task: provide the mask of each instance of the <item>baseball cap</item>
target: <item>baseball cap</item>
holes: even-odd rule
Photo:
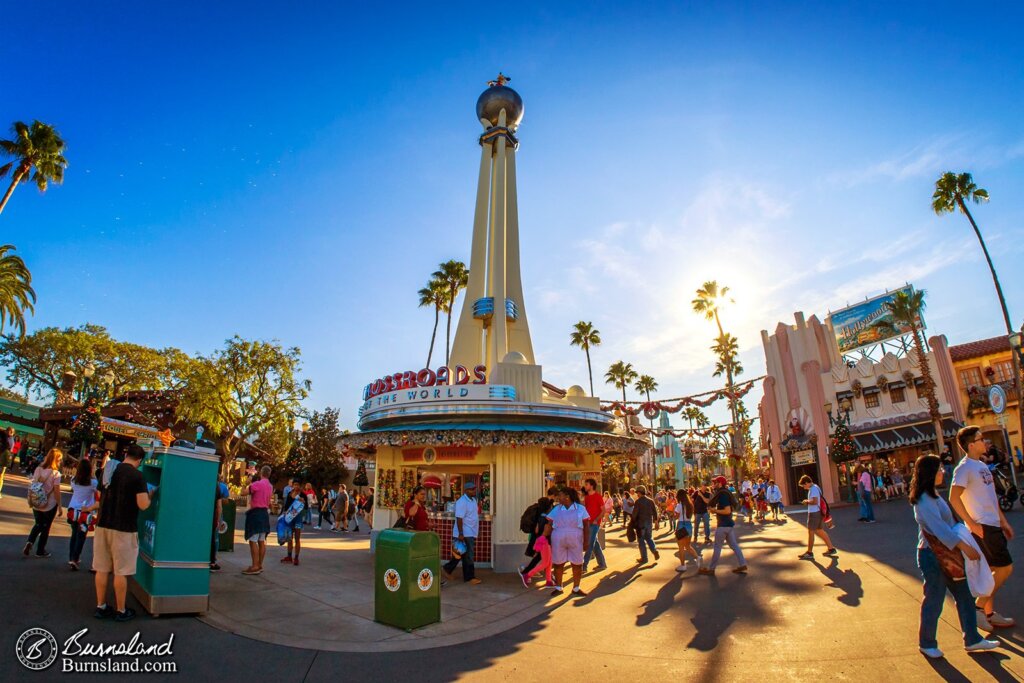
[[[727,485],[728,481],[726,477],[721,475],[716,477],[712,480],[714,484],[719,485]]]
[[[466,482],[463,488],[466,489],[474,489],[476,488],[476,484],[472,481],[467,481],[469,482]]]

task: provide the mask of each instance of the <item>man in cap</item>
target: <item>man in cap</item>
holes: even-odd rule
[[[713,575],[721,554],[723,543],[727,543],[734,553],[737,559],[738,565],[732,572],[746,574],[748,567],[737,540],[733,516],[735,503],[735,498],[728,488],[728,480],[723,476],[714,477],[713,482],[717,487],[713,497],[709,503],[709,508],[717,517],[717,526],[715,534],[713,555],[710,565],[699,569],[699,574]]]
[[[461,560],[463,567],[463,577],[464,581],[474,585],[480,584],[481,580],[475,578],[475,570],[473,559],[475,544],[478,535],[479,523],[478,508],[476,498],[476,484],[471,480],[465,483],[462,495],[455,504],[455,523],[453,527],[453,541],[462,541],[465,545],[465,550],[460,557],[454,557],[441,568],[446,580],[452,580],[452,573]]]

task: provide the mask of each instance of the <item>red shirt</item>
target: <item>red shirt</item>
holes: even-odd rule
[[[602,495],[596,491],[585,496],[584,500],[584,504],[589,516],[589,520],[591,524],[596,524],[604,512],[604,500]]]
[[[411,500],[404,505],[404,515],[408,522],[407,528],[416,531],[429,531],[429,525],[428,516],[425,507],[421,504],[416,514],[410,519],[409,512],[415,501]]]

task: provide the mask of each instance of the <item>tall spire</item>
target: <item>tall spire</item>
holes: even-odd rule
[[[455,337],[450,364],[471,367],[482,364],[491,370],[511,352],[519,352],[530,366],[535,364],[525,307],[521,277],[515,155],[519,144],[515,134],[523,115],[523,101],[516,91],[505,85],[510,79],[500,72],[478,99],[476,107],[477,116],[485,130],[480,137],[481,157],[473,231],[469,282]]]

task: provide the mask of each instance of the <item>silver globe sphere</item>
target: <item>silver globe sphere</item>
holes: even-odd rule
[[[493,127],[498,125],[500,111],[504,108],[506,112],[506,126],[511,129],[516,129],[521,121],[523,116],[524,107],[522,99],[518,93],[510,87],[502,85],[498,85],[490,87],[481,94],[476,105],[477,119],[488,121]]]

